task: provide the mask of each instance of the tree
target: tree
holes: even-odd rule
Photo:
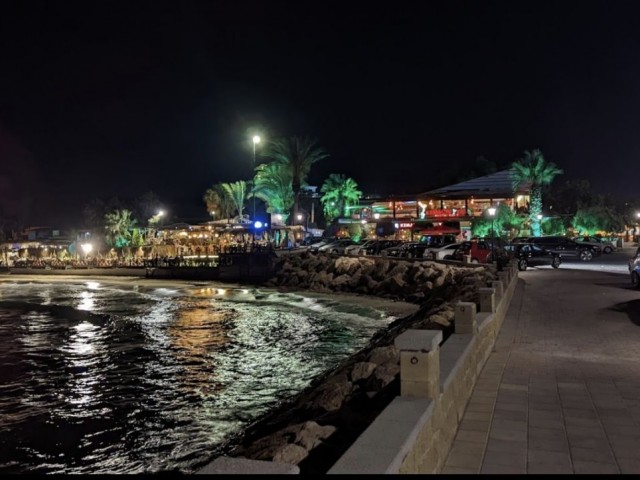
[[[233,210],[233,202],[222,185],[222,183],[219,183],[206,190],[203,196],[203,200],[209,213],[215,216],[219,219],[225,218],[229,219]]]
[[[295,219],[297,215],[299,207],[299,197],[301,188],[305,183],[308,175],[313,164],[329,156],[324,150],[316,146],[316,141],[306,137],[302,138],[294,136],[290,138],[282,138],[273,140],[263,152],[263,156],[269,158],[282,165],[289,170],[292,178],[292,186],[294,197],[293,219]]]
[[[281,163],[273,162],[257,165],[254,179],[252,192],[249,194],[249,198],[254,196],[267,204],[267,212],[274,214],[281,214],[286,222],[294,202],[294,195],[292,185],[292,174],[291,170]]]
[[[231,200],[233,207],[239,217],[242,217],[244,208],[244,204],[247,196],[247,182],[243,180],[229,183],[222,183],[221,185],[228,198]]]
[[[325,181],[320,190],[323,195],[319,200],[323,205],[323,210],[326,218],[329,222],[338,217],[342,216],[346,216],[346,212],[349,206],[357,204],[362,196],[362,192],[358,190],[358,185],[353,179],[341,174],[331,174]]]
[[[614,209],[603,204],[593,206],[579,209],[571,222],[573,227],[577,230],[579,234],[585,235],[592,235],[599,231],[612,232],[619,232],[623,230],[625,226],[623,216]]]
[[[117,247],[124,247],[130,244],[132,234],[131,230],[135,226],[136,222],[131,215],[131,211],[125,209],[120,210],[115,210],[105,215],[104,219],[105,237],[109,245]]]
[[[491,236],[493,226],[496,238],[501,238],[504,236],[516,236],[523,224],[524,218],[516,213],[507,205],[500,204],[497,207],[495,216],[493,220],[487,216],[483,217],[474,217],[472,221],[472,225],[471,229],[474,236],[483,237],[487,237]]]
[[[513,186],[514,190],[526,185],[530,185],[530,196],[529,217],[533,236],[539,237],[541,233],[540,220],[543,208],[542,195],[542,188],[550,184],[556,176],[564,172],[554,164],[546,161],[538,148],[531,151],[524,151],[524,158],[519,159],[513,163],[514,174],[513,177]]]

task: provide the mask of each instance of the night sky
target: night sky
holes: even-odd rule
[[[0,6],[0,214],[21,217],[24,223],[69,226],[82,222],[82,208],[94,198],[131,197],[153,190],[175,217],[208,219],[200,197],[213,183],[251,178],[252,169],[251,133],[258,130],[264,137],[308,135],[332,155],[312,168],[309,183],[320,185],[330,173],[343,173],[354,178],[366,194],[416,193],[451,183],[482,156],[505,168],[526,149],[540,148],[547,159],[566,171],[557,181],[586,177],[598,193],[634,192],[640,145],[640,2],[414,1],[410,2],[246,1],[5,1]]]

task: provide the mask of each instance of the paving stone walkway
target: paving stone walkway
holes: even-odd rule
[[[640,292],[629,289],[628,275],[610,273],[560,270],[532,270],[520,273],[520,279],[496,345],[477,382],[442,472],[460,474],[573,474],[640,473]]]

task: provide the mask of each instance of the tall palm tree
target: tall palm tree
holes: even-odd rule
[[[326,218],[330,221],[339,216],[346,216],[348,207],[357,204],[362,196],[362,192],[358,189],[358,185],[353,179],[342,174],[331,174],[325,181],[320,190],[324,195],[320,198]]]
[[[541,222],[540,217],[543,209],[542,192],[543,187],[550,184],[556,176],[565,172],[552,163],[545,160],[543,155],[539,149],[535,149],[532,151],[524,151],[524,157],[513,163],[513,186],[514,190],[526,185],[530,185],[530,196],[529,217],[531,225],[532,235],[537,237],[541,235]]]
[[[214,218],[222,219],[224,218],[229,219],[233,210],[233,202],[222,185],[222,183],[219,183],[206,190],[203,196],[203,200],[206,205],[207,211],[214,216]]]
[[[312,165],[321,160],[328,157],[328,153],[316,146],[316,141],[306,137],[302,138],[294,136],[290,138],[283,138],[272,140],[263,153],[263,156],[270,158],[276,162],[285,166],[290,171],[292,178],[292,186],[294,197],[293,219],[297,218],[300,191],[306,180]]]
[[[128,246],[131,240],[131,230],[136,224],[136,220],[132,218],[132,212],[126,209],[115,210],[106,214],[104,218],[105,236],[109,244],[116,247],[121,247]]]
[[[267,206],[267,212],[274,214],[281,214],[285,222],[289,216],[290,210],[294,203],[294,195],[292,185],[292,177],[291,170],[284,165],[276,162],[272,162],[257,165],[253,184],[254,186],[252,191],[249,195],[250,198],[254,196],[265,202]]]
[[[242,180],[236,182],[226,183],[222,183],[221,185],[224,191],[228,197],[231,201],[235,211],[236,211],[238,216],[242,217],[243,212],[244,208],[244,204],[247,197],[247,187],[248,185],[246,181]]]

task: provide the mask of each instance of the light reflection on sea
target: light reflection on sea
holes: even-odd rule
[[[0,283],[0,473],[142,473],[174,471],[190,474],[209,460],[224,441],[284,399],[300,391],[318,375],[364,345],[373,334],[393,319],[367,307],[345,305],[333,300],[252,289],[215,286],[157,288],[133,287],[92,281],[71,283]]]

